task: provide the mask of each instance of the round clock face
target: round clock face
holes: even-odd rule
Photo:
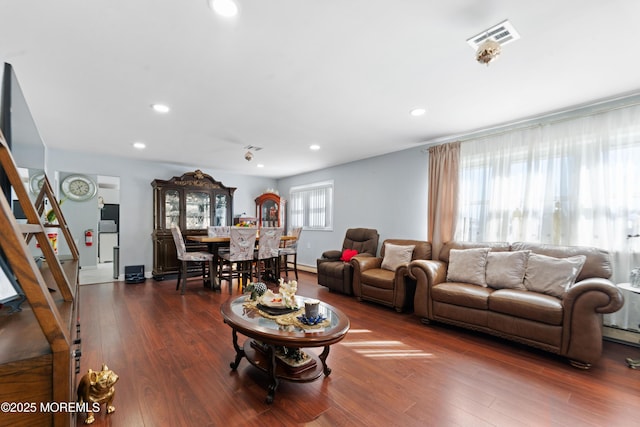
[[[81,175],[70,175],[63,179],[61,186],[62,192],[70,199],[77,201],[82,201],[90,199],[94,197],[97,191],[96,185],[91,178]]]
[[[45,177],[44,173],[37,173],[39,174],[32,175],[29,180],[29,188],[32,193],[36,195],[39,194],[40,191],[44,183],[44,177]]]

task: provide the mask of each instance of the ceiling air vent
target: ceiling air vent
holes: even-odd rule
[[[252,145],[247,145],[244,147],[243,148],[248,150],[259,151],[263,149],[264,148]]]
[[[504,21],[466,40],[467,42],[475,51],[485,41],[489,39],[493,40],[503,46],[520,38],[520,36],[512,25],[508,20],[504,20]]]

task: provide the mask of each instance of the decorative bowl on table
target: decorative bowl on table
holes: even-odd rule
[[[323,322],[327,318],[321,314],[317,316],[308,317],[304,314],[301,315],[296,318],[302,323],[306,325],[313,326]]]
[[[276,294],[269,290],[266,293],[257,299],[257,307],[264,312],[271,315],[279,315],[291,313],[297,311],[299,307],[288,307],[286,303],[280,294]]]
[[[264,294],[257,298],[258,304],[269,307],[273,307],[280,308],[285,307],[285,305],[282,297],[279,293],[277,294],[270,290],[267,290]]]

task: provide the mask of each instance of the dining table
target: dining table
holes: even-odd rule
[[[204,244],[207,244],[209,252],[213,254],[213,261],[214,273],[218,268],[218,256],[219,248],[224,247],[228,247],[230,244],[230,236],[214,236],[216,237],[205,235],[193,235],[191,236],[187,236],[187,240]],[[281,238],[281,242],[293,241],[297,239],[297,236],[283,235]],[[219,288],[220,284],[217,274],[213,274],[214,284],[214,288]],[[259,228],[256,234],[256,243],[259,243]]]

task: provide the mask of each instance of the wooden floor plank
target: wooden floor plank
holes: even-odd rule
[[[103,410],[96,417],[95,426],[215,426],[219,425],[312,426],[533,426],[586,425],[629,426],[640,425],[640,372],[626,368],[625,357],[640,358],[640,349],[605,341],[603,358],[589,372],[573,368],[562,358],[507,341],[445,325],[423,325],[412,313],[398,313],[386,307],[357,301],[353,297],[332,293],[316,284],[316,276],[302,271],[298,285],[298,294],[320,299],[341,309],[351,319],[351,329],[343,341],[331,347],[328,362],[333,374],[310,383],[300,384],[281,382],[272,405],[264,403],[269,382],[266,376],[243,360],[235,372],[228,367],[235,355],[231,338],[231,330],[222,320],[219,307],[229,296],[225,285],[221,294],[205,289],[198,279],[188,280],[185,296],[175,290],[175,281],[149,281],[131,286],[120,282],[83,286],[80,291],[83,353],[81,373],[100,368],[103,361],[121,377],[116,386],[115,412],[107,416]],[[234,284],[232,298],[239,292]]]

